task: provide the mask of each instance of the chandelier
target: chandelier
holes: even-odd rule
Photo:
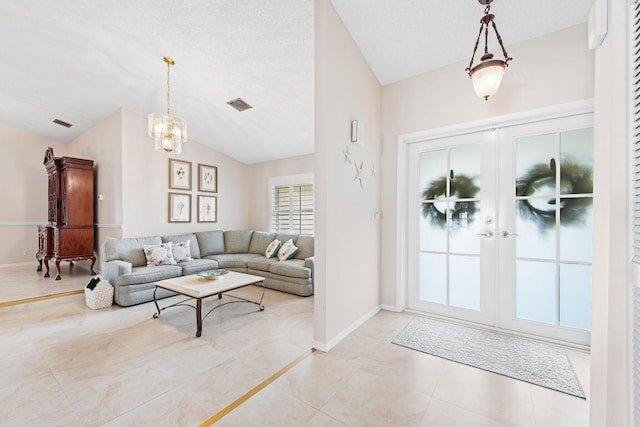
[[[474,89],[477,95],[487,100],[491,96],[496,93],[501,83],[505,69],[512,58],[508,56],[494,20],[495,16],[490,13],[490,3],[494,0],[478,0],[480,4],[486,5],[485,14],[480,20],[481,24],[479,33],[474,48],[470,63],[466,70],[472,81]],[[504,56],[504,60],[500,59],[494,59],[494,55],[488,52],[488,43],[489,27],[490,23],[494,31],[498,42]],[[474,66],[473,62],[484,29],[484,54],[480,59],[480,63]]]
[[[167,65],[167,109],[166,113],[153,113],[148,116],[148,132],[155,142],[155,150],[162,153],[181,154],[181,144],[187,142],[187,125],[186,120],[170,115],[170,67],[175,64],[174,60],[168,56],[163,58]]]

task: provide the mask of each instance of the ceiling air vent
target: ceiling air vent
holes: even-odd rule
[[[67,128],[69,128],[73,125],[71,124],[58,119],[54,119],[53,122],[54,123],[63,126]]]
[[[237,98],[232,100],[227,102],[227,103],[238,111],[241,112],[248,109],[252,108],[253,107],[240,98]]]

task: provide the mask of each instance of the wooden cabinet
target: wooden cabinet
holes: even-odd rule
[[[38,271],[42,271],[42,264],[44,260],[46,270],[45,277],[49,277],[49,260],[54,261],[57,269],[56,280],[60,280],[60,261],[68,261],[91,260],[91,274],[95,275],[94,267],[96,260],[93,250],[94,246],[94,180],[93,161],[69,157],[54,157],[52,148],[48,148],[45,154],[44,163],[48,176],[48,225],[38,227],[39,250],[36,256],[39,263]]]

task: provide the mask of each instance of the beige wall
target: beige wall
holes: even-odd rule
[[[38,246],[36,225],[47,224],[47,175],[42,162],[46,148],[52,146],[56,156],[70,156],[94,160],[95,170],[95,195],[96,251],[106,238],[178,233],[214,229],[268,229],[268,177],[313,172],[314,166],[313,154],[251,165],[246,165],[192,140],[183,146],[183,153],[174,157],[154,152],[152,140],[147,136],[147,118],[126,110],[119,109],[70,143],[66,144],[9,126],[0,124],[0,146],[9,162],[0,170],[0,178],[13,184],[4,188],[1,193],[12,208],[0,210],[0,265],[34,261]],[[183,192],[192,195],[192,223],[168,224],[168,191],[182,191],[168,189],[168,158],[175,158],[192,163],[192,191]],[[218,166],[218,193],[197,193],[197,167],[198,163]],[[197,223],[197,198],[198,194],[216,195],[218,200],[218,223]],[[102,201],[96,200],[102,194]]]
[[[270,202],[269,185],[269,178],[289,175],[293,175],[307,173],[313,173],[314,169],[314,155],[310,154],[250,165],[251,167],[251,181],[249,187],[249,228],[257,230],[263,230],[268,231],[270,226],[269,221],[269,206]]]
[[[381,133],[380,128],[380,86],[334,9],[329,0],[318,0],[316,4],[316,87],[315,154],[316,226],[315,315],[314,346],[327,350],[379,308],[379,264],[380,242],[379,222],[372,215],[379,207]],[[354,181],[355,167],[345,163],[343,152],[350,143],[350,122],[357,119],[366,125],[365,145],[350,148],[358,162],[364,161],[366,172],[374,163],[378,171],[377,176],[366,180],[364,188]]]
[[[94,206],[94,214],[96,227],[95,244],[96,255],[99,253],[99,245],[107,238],[115,238],[122,237],[122,143],[122,117],[124,113],[122,109],[118,109],[104,120],[74,140],[69,147],[76,157],[94,160],[94,191],[95,195]],[[98,200],[98,195],[102,195],[102,201]]]
[[[593,306],[592,321],[590,423],[591,427],[631,425],[628,419],[628,382],[631,377],[629,369],[628,288],[629,273],[627,269],[629,232],[627,228],[629,199],[627,135],[627,43],[626,28],[628,7],[624,1],[610,1],[608,34],[602,46],[596,51],[595,99],[594,201]]]
[[[382,182],[382,207],[383,211],[381,257],[385,263],[381,279],[381,301],[384,307],[401,307],[402,303],[396,299],[397,281],[396,252],[397,248],[396,221],[396,205],[397,179],[402,179],[397,170],[397,137],[403,134],[469,122],[593,97],[594,65],[594,53],[587,48],[587,25],[580,25],[559,32],[508,47],[509,54],[514,58],[506,72],[502,87],[488,102],[475,95],[470,80],[464,71],[468,63],[463,61],[408,79],[382,87],[382,111],[384,135],[383,160],[382,168],[386,178]]]
[[[35,256],[38,249],[37,225],[47,224],[47,174],[43,162],[45,150],[51,146],[56,156],[70,155],[67,145],[8,125],[0,124],[0,148],[3,154],[3,164],[0,170],[0,180],[3,184],[0,191],[0,198],[3,207],[0,211],[0,264],[8,264],[32,262],[36,265]]]
[[[247,197],[250,167],[192,140],[183,145],[181,155],[167,155],[153,151],[153,141],[147,136],[147,118],[128,111],[124,111],[122,121],[123,140],[122,171],[123,193],[122,197],[123,215],[123,236],[127,237],[179,233],[215,229],[229,230],[234,229],[244,229],[248,228]],[[191,162],[192,191],[169,190],[168,182],[169,158]],[[191,194],[191,223],[168,223],[168,196],[169,192]],[[197,223],[197,194],[217,195],[218,209],[218,223]],[[218,167],[218,193],[198,193],[197,176],[198,163],[214,166]]]

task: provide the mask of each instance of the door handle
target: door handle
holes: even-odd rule
[[[476,234],[479,235],[489,238],[492,238],[494,235],[494,233],[490,231],[486,231],[488,232],[478,233]]]
[[[514,233],[510,233],[510,232],[505,230],[500,233],[501,237],[506,238],[513,236],[518,236],[518,234]]]

